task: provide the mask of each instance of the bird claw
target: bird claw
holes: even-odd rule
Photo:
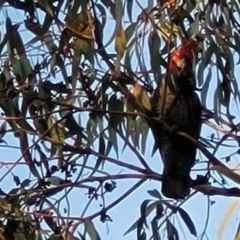
[[[176,133],[178,130],[177,126],[174,126],[170,128],[170,133],[171,135]]]

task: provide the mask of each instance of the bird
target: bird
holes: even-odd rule
[[[187,134],[196,139],[200,138],[201,124],[201,115],[202,109],[200,100],[195,90],[193,74],[189,74],[183,69],[187,69],[188,60],[186,57],[181,65],[181,70],[177,69],[174,74],[170,74],[168,79],[165,77],[159,81],[151,99],[152,114],[155,117],[166,123],[172,131],[167,130],[161,123],[157,122],[153,123],[151,128],[155,139],[155,143],[159,150],[163,163],[162,185],[161,192],[165,197],[175,199],[183,199],[190,194],[190,185],[191,183],[190,172],[195,162],[197,148],[194,144],[190,142],[185,138],[174,133],[176,130]]]

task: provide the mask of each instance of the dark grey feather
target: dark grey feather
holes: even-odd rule
[[[198,140],[201,128],[201,105],[199,99],[192,86],[190,80],[180,76],[178,76],[174,80],[173,78],[169,79],[167,87],[165,87],[165,80],[163,79],[158,85],[152,99],[152,108],[154,116],[158,117],[171,127],[177,127],[178,131],[184,132]],[[178,199],[187,197],[190,191],[190,173],[191,169],[194,164],[196,155],[196,147],[182,137],[175,134],[171,134],[160,124],[155,123],[151,126],[156,143],[160,151],[164,166],[162,185],[162,192],[166,197]],[[164,102],[164,95],[166,91],[166,98]]]

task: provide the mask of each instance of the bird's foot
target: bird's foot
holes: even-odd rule
[[[170,135],[175,134],[178,130],[177,126],[174,126],[170,128]]]
[[[208,177],[201,175],[197,175],[197,178],[195,180],[191,180],[191,187],[194,187],[200,185],[208,185],[210,184],[208,180]]]

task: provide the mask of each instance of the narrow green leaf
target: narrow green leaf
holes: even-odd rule
[[[188,35],[189,39],[190,38],[195,35],[199,32],[199,16],[197,15],[194,21],[190,26],[187,31]]]
[[[240,64],[240,41],[239,36],[235,31],[234,33],[234,38],[236,45],[235,43],[236,49],[236,51],[238,55],[238,61],[236,63],[237,65]]]
[[[7,34],[5,34],[4,37],[0,43],[0,53],[1,55],[2,51],[7,43],[8,39],[7,41]]]
[[[217,52],[215,53],[216,57],[216,61],[218,69],[219,69],[223,76],[227,78],[225,70],[223,63],[223,61],[220,54],[218,53],[220,52]]]
[[[133,0],[127,0],[126,3],[128,17],[130,21],[131,23],[132,21],[132,16],[133,4]]]
[[[177,230],[175,226],[167,219],[167,229],[168,239],[171,240],[179,240],[179,235]]]
[[[137,239],[140,239],[142,234],[142,233],[146,232],[144,230],[143,221],[141,218],[139,222],[138,221],[137,230]]]
[[[14,75],[20,75],[21,79],[23,75],[21,65],[20,60],[16,58],[13,58],[12,60],[12,64]]]
[[[116,29],[115,42],[115,50],[117,54],[117,57],[119,57],[119,59],[122,59],[123,56],[125,51],[127,42],[126,39],[125,33],[121,25],[120,25],[118,29]]]
[[[201,62],[199,66],[198,73],[198,77],[199,85],[202,85],[204,82],[204,70],[205,70],[207,66],[210,62],[213,52],[214,47],[212,46],[210,46],[207,50],[203,56],[203,60]]]
[[[29,59],[28,59],[25,55],[20,58],[20,63],[22,71],[22,78],[25,79],[28,77],[29,77],[30,73],[32,73],[33,70]]]
[[[7,127],[7,122],[5,121],[1,124],[0,129],[0,139],[2,139],[6,133]]]
[[[85,230],[88,234],[91,240],[101,240],[101,239],[94,225],[94,224],[91,219],[88,218],[84,220],[84,224]]]
[[[60,108],[60,112],[59,112],[61,117],[63,118],[67,116],[71,110],[71,106],[75,103],[76,99],[78,99],[78,96],[76,95],[69,94],[65,97],[59,96],[56,101],[57,101],[58,104],[59,102]],[[65,106],[61,105],[64,104]],[[67,105],[69,106],[66,106]]]
[[[146,199],[141,203],[140,210],[141,217],[141,221],[148,229],[148,225],[146,219],[146,212],[147,206],[151,200],[150,199]]]
[[[76,86],[77,82],[76,81],[78,74],[78,70],[79,66],[82,56],[82,52],[78,49],[76,48],[74,52],[72,64],[72,89],[74,93]]]
[[[145,154],[146,149],[147,145],[147,139],[149,131],[149,126],[143,118],[140,119],[142,119],[141,128],[141,148],[142,154]]]
[[[221,84],[222,94],[221,92],[222,96],[222,101],[223,99],[222,103],[224,106],[228,108],[229,107],[231,92],[231,87],[229,79],[225,78],[224,77]]]
[[[56,54],[55,53],[53,54],[52,55],[49,62],[50,70],[51,74],[55,79],[55,74],[56,60]]]
[[[153,0],[148,0],[148,5],[146,10],[148,11],[146,12],[150,12],[152,10],[153,6]]]
[[[50,3],[46,0],[39,0],[38,2],[40,3],[47,14],[49,14],[53,19],[54,16],[52,8],[49,6],[52,6],[48,4]]]
[[[83,235],[78,231],[78,234],[80,238],[80,240],[86,240],[85,236]]]
[[[104,155],[105,153],[105,141],[102,133],[99,138],[99,147],[98,152],[99,154]],[[103,168],[104,163],[104,159],[102,157],[98,157],[98,158],[94,167],[94,170],[92,174],[90,175],[93,175],[98,169],[101,164]]]
[[[107,15],[105,9],[101,4],[95,3],[95,5],[98,9],[100,13],[100,16],[106,16]],[[102,20],[101,25],[101,29],[105,29],[104,28],[106,24],[107,19],[104,17],[102,17],[101,20]]]
[[[116,19],[116,15],[115,4],[111,1],[113,0],[101,0],[101,1],[105,6],[105,7],[110,9],[110,12],[113,18]]]
[[[232,34],[232,26],[230,18],[231,19],[233,18],[230,16],[230,12],[231,12],[228,7],[223,6],[222,9],[222,13],[224,16],[225,24],[227,32],[227,34]],[[238,5],[238,4],[234,4],[236,8],[236,5]],[[231,3],[233,2],[235,1],[231,1]]]
[[[113,147],[117,156],[118,159],[119,157],[118,146],[117,135],[116,131],[112,128],[110,128],[109,134],[110,140],[113,144]]]
[[[60,123],[53,122],[53,118],[51,117],[52,116],[48,117],[47,125],[48,123],[49,132],[52,138],[58,142],[62,143],[63,142],[65,137],[64,135],[62,126],[60,126]],[[55,147],[60,148],[61,148],[61,146],[57,144],[54,144]]]
[[[178,208],[178,211],[181,217],[188,228],[191,234],[195,236],[196,238],[197,236],[197,234],[196,229],[193,222],[188,214],[184,209],[180,208]]]
[[[94,135],[92,131],[93,126],[91,125],[96,124],[91,118],[89,118],[87,124],[86,128],[87,136],[90,142],[94,139]]]
[[[158,199],[162,199],[162,197],[159,191],[155,189],[153,190],[148,190],[147,193],[151,196]]]
[[[221,93],[220,86],[219,88],[220,84],[218,80],[218,84],[216,89],[214,93],[213,99],[213,103],[214,109],[215,114],[219,115],[220,107],[219,101],[221,101],[221,99],[219,99],[221,96],[220,91]]]
[[[140,140],[141,128],[141,119],[142,118],[138,117],[135,122],[135,132],[132,139],[133,141],[134,146],[138,149],[139,149]]]
[[[191,1],[187,1],[186,4],[186,9],[188,13],[192,12],[198,3],[198,1],[196,0],[189,0]]]
[[[128,229],[124,234],[123,236],[124,236],[136,229],[140,220],[141,220],[141,217],[135,221]],[[154,210],[156,206],[156,202],[154,202],[150,204],[146,207],[146,210],[145,217],[149,216],[150,213]]]
[[[152,234],[153,240],[160,240],[161,238],[159,233],[158,222],[158,218],[156,217],[154,217],[151,222]]]
[[[146,240],[147,238],[146,232],[144,230],[139,237],[138,239],[141,240]]]
[[[239,101],[240,101],[240,93],[238,85],[238,83],[237,79],[233,79],[232,81],[234,92],[235,90],[235,95],[236,95]]]
[[[132,64],[131,58],[132,54],[131,54],[129,49],[128,48],[125,54],[124,63],[124,65],[128,74],[131,75],[133,74],[132,66],[131,62]]]
[[[35,146],[36,150],[38,153],[40,157],[40,161],[44,164],[46,172],[50,171],[49,170],[49,163],[48,159],[46,155],[42,150],[39,144],[36,144]]]
[[[158,150],[158,146],[155,144],[156,142],[153,144],[152,150],[151,157],[153,157],[157,151]]]
[[[213,69],[209,68],[208,73],[206,79],[202,88],[201,94],[201,98],[202,102],[201,100],[203,106],[206,107],[207,101],[207,95],[209,88],[210,83],[212,78],[212,70]]]
[[[10,49],[10,58],[12,61],[15,57],[19,57],[18,58],[24,55],[25,55],[25,48],[21,37],[18,31],[17,30],[18,26],[14,25],[12,25],[11,19],[8,17],[7,16],[6,23],[7,36]]]
[[[22,154],[23,157],[32,174],[37,178],[40,179],[40,176],[34,163],[30,152],[29,147],[27,135],[26,133],[22,131],[20,134],[20,138],[19,139],[20,143],[20,147]]]
[[[68,28],[64,29],[61,33],[59,45],[59,49],[58,47],[60,53],[64,53],[64,47],[66,47],[68,45],[69,41],[72,36],[72,32],[68,29],[66,29]]]
[[[126,42],[127,44],[132,37],[136,27],[138,23],[136,22],[135,22],[131,24],[125,29]],[[129,44],[128,47],[129,49]]]
[[[157,201],[156,204],[156,216],[155,217],[159,219],[163,216],[164,209],[163,205],[161,201]]]

